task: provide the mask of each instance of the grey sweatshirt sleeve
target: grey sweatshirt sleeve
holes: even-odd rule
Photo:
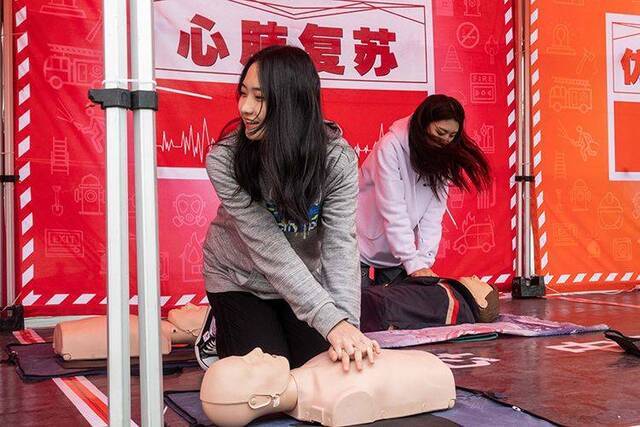
[[[322,211],[322,225],[323,235],[321,252],[322,270],[322,282],[325,288],[330,292],[339,308],[345,311],[349,316],[348,321],[358,328],[360,318],[361,300],[361,284],[359,262],[359,255],[356,236],[356,209],[358,189],[358,162],[354,151],[346,143],[336,146],[333,150],[340,150],[340,155],[329,168]]]
[[[207,157],[207,172],[223,207],[234,219],[238,233],[245,245],[249,256],[257,269],[289,304],[297,317],[318,331],[325,338],[330,330],[340,321],[349,318],[347,314],[338,308],[332,295],[316,281],[306,266],[293,249],[270,212],[260,204],[251,202],[251,198],[247,192],[239,188],[232,171],[232,148],[217,143],[210,151]]]

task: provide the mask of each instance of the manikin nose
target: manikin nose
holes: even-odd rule
[[[264,358],[263,351],[259,348],[255,348],[255,349],[246,354],[246,355],[242,356],[243,359],[251,363],[260,360],[263,356]]]

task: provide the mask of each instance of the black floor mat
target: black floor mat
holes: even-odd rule
[[[8,344],[7,349],[10,362],[16,365],[16,370],[21,379],[28,382],[40,381],[57,377],[100,375],[107,375],[106,361],[77,361],[69,367],[69,362],[65,362],[53,352],[52,343],[48,343],[24,344]],[[184,367],[198,367],[193,348],[179,348],[173,350],[171,354],[163,357],[163,374],[168,375],[180,372]],[[139,369],[136,359],[132,359],[131,370],[132,375],[139,375]]]

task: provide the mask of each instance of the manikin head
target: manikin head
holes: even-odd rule
[[[484,282],[474,275],[470,277],[462,277],[458,280],[470,291],[478,305],[479,313],[479,321],[483,323],[489,323],[495,321],[499,315],[499,295],[497,289],[485,282]]]
[[[199,306],[189,303],[181,307],[173,309],[169,311],[167,319],[172,326],[171,334],[173,344],[182,343],[193,344],[199,333],[205,321],[208,308],[207,306]]]
[[[291,409],[282,406],[280,400],[282,395],[288,387],[290,370],[288,361],[285,357],[265,354],[260,348],[256,348],[245,356],[231,356],[217,361],[210,366],[203,379],[200,396],[205,414],[216,424],[225,426],[236,425],[245,425],[255,418],[268,414]]]

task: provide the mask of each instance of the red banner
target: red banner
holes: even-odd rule
[[[477,274],[505,288],[510,281],[513,267],[514,216],[515,114],[513,23],[511,2],[409,0],[399,3],[373,1],[355,4],[343,1],[281,1],[278,6],[250,0],[209,2],[168,0],[154,3],[156,70],[160,104],[157,120],[157,138],[162,310],[192,302],[206,302],[201,271],[203,238],[218,204],[203,167],[204,156],[226,122],[238,115],[234,89],[243,63],[250,54],[269,44],[284,43],[300,46],[312,56],[322,79],[325,116],[339,123],[362,160],[393,121],[410,114],[427,93],[442,92],[460,99],[467,111],[467,133],[476,138],[491,160],[495,181],[491,190],[477,195],[452,190],[436,269],[446,275]],[[87,101],[87,89],[102,85],[102,18],[99,0],[15,1],[15,161],[22,180],[16,185],[17,222],[16,247],[18,289],[29,315],[103,314],[106,302],[104,113]],[[134,197],[130,175],[131,306],[136,305]]]

